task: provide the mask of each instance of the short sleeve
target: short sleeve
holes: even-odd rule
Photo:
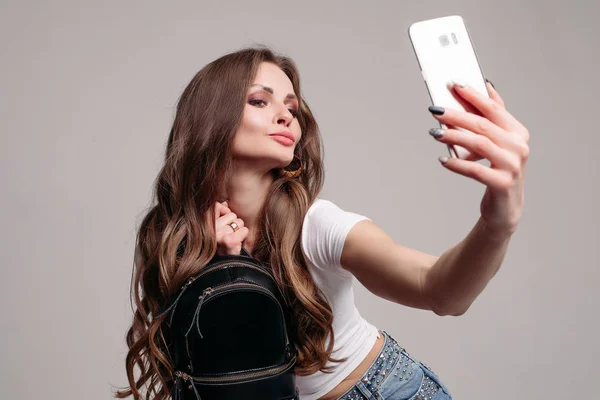
[[[322,199],[317,199],[309,209],[304,220],[302,232],[302,244],[304,253],[310,262],[320,269],[332,269],[338,272],[345,273],[349,273],[341,267],[341,257],[346,237],[348,233],[355,224],[363,220],[371,220],[368,217],[348,211],[345,211],[330,201]]]

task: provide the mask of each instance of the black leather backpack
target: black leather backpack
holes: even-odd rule
[[[298,399],[294,370],[297,353],[291,330],[291,313],[271,273],[243,249],[241,255],[216,256],[202,270],[199,274],[189,279],[156,316],[156,318],[170,312],[165,321],[168,326],[175,371],[175,384],[171,393],[173,399],[213,400],[218,399],[242,399],[285,400]]]

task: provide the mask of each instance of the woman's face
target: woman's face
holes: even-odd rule
[[[299,123],[295,116],[299,107],[299,102],[295,95],[292,83],[282,70],[272,63],[263,62],[260,66],[256,76],[247,94],[241,124],[234,138],[233,151],[235,160],[244,164],[260,165],[261,169],[270,170],[274,168],[282,168],[286,166],[293,160],[294,150],[302,135]],[[284,133],[293,136],[293,141],[285,138]]]

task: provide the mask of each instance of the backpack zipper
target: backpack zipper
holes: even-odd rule
[[[273,279],[273,276],[266,271],[249,263],[239,262],[222,261],[212,265],[206,269],[201,271],[198,275],[189,278],[182,286],[173,304],[156,315],[155,318],[157,318],[170,311],[171,315],[169,318],[168,325],[171,326],[176,307],[179,300],[188,286],[192,283],[197,279],[203,276],[209,272],[223,265],[230,264],[233,266],[241,266],[251,268],[260,272],[264,274]]]
[[[183,294],[185,290],[194,280],[194,278],[189,278],[184,284],[181,289],[180,292],[172,305],[161,313],[156,316],[157,317],[158,317],[172,309],[171,315],[169,316],[168,325],[171,326],[173,321],[174,313],[176,307],[178,302]]]
[[[187,337],[195,322],[199,336],[203,339],[200,329],[199,322],[199,314],[202,306],[208,297],[212,295],[214,296],[238,289],[243,287],[264,293],[265,294],[273,299],[281,311],[281,315],[284,315],[284,312],[276,297],[268,290],[263,288],[257,284],[245,282],[238,282],[236,283],[229,283],[207,288],[203,291],[202,295],[199,296],[199,302],[194,313],[191,324],[185,334],[186,340],[186,347],[188,350],[188,357],[189,355],[189,349]],[[289,351],[289,341],[285,316],[282,318],[284,327],[284,337],[287,351]]]
[[[187,282],[191,283],[209,272],[223,265],[230,264],[233,266],[242,266],[251,268],[256,270],[272,278],[272,277],[268,272],[261,268],[255,266],[250,263],[246,263],[237,261],[232,262],[230,261],[222,261],[217,263],[216,263],[207,268],[203,270],[197,275],[191,278]]]
[[[292,367],[296,360],[295,356],[289,360],[287,364],[281,366],[270,368],[266,370],[258,372],[244,373],[220,377],[202,377],[192,376],[184,372],[178,371],[174,372],[176,376],[188,381],[191,385],[195,382],[200,384],[221,383],[225,383],[240,380],[245,380],[253,378],[258,378],[277,374],[285,371]]]

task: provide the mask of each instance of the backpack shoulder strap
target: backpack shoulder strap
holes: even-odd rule
[[[245,255],[244,256],[252,258],[252,257],[242,245],[241,251],[241,255]]]

